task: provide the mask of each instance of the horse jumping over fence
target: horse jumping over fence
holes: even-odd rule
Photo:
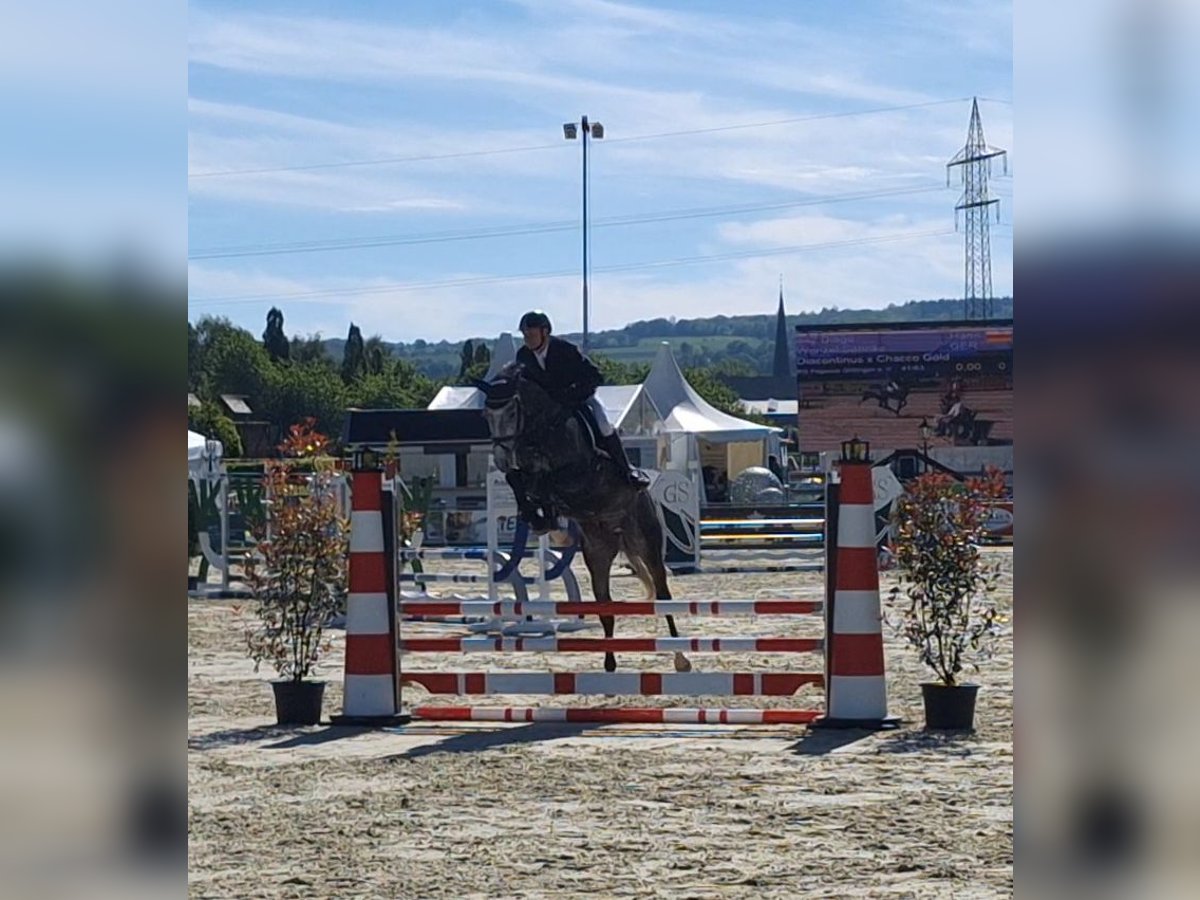
[[[910,391],[908,386],[892,381],[884,385],[873,385],[863,391],[860,404],[869,399],[874,399],[878,401],[878,406],[892,412],[898,416],[907,403],[907,397]]]
[[[492,439],[496,467],[506,473],[519,468],[531,495],[539,503],[546,518],[552,519],[561,514],[578,522],[582,551],[592,582],[593,598],[600,603],[611,603],[610,569],[618,553],[623,553],[652,600],[671,600],[663,554],[663,530],[649,493],[629,483],[612,460],[595,448],[588,430],[578,416],[563,416],[563,409],[533,380],[523,375],[520,365],[509,365],[491,382],[475,382],[486,396],[485,413]],[[690,672],[692,664],[681,651],[674,654],[675,671]],[[600,620],[606,638],[613,638],[615,617],[601,615]],[[608,673],[616,670],[615,653],[605,652],[604,667]],[[671,637],[679,636],[673,616],[665,616]]]

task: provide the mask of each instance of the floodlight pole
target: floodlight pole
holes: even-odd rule
[[[581,121],[582,155],[582,350],[586,354],[589,343],[589,261],[588,257],[589,231],[588,198],[588,140],[590,128],[587,117],[583,116]]]
[[[589,282],[590,276],[589,253],[590,224],[588,207],[589,187],[588,155],[589,137],[602,139],[604,135],[603,125],[598,122],[590,122],[585,114],[577,127],[575,123],[565,123],[563,127],[565,139],[574,140],[578,131],[582,144],[582,349],[586,353],[589,343]]]

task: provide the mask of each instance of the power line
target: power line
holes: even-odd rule
[[[224,170],[207,172],[189,173],[188,179],[213,178],[246,175],[278,173],[324,169],[368,166],[444,160],[480,156],[485,156],[561,148],[561,143],[549,144],[438,154],[350,161],[248,169]]]
[[[577,220],[563,221],[555,221],[469,230],[422,233],[406,235],[384,235],[360,238],[226,246],[201,249],[189,254],[188,260],[205,260],[308,253],[462,241],[541,234],[574,230],[580,226]],[[764,204],[749,204],[683,209],[605,218],[592,221],[592,228],[619,227],[741,214],[936,192],[944,190],[941,185],[933,185],[851,193]]]
[[[397,283],[361,288],[289,292],[284,293],[189,299],[189,306],[211,306],[237,303],[338,296],[356,296],[523,281],[540,280],[577,275],[577,269],[499,276],[485,276],[411,284]],[[767,250],[738,251],[639,263],[622,264],[599,267],[594,271],[613,273],[692,265],[713,262],[776,256],[788,254],[947,235],[953,234],[953,230],[929,230],[931,231],[908,232],[839,241],[789,246]]]
[[[558,143],[435,154],[284,166],[223,170],[189,173],[188,179],[204,179],[263,174],[409,163],[547,150],[566,146]],[[630,142],[682,136],[687,136],[745,129],[768,127],[814,121],[895,112],[963,102],[972,98],[962,97],[836,113],[816,114],[769,121],[618,137],[605,137],[605,143]]]
[[[605,138],[606,143],[628,142],[669,137],[695,135],[753,128],[768,127],[814,121],[902,111],[963,102],[972,98],[962,97],[846,112],[809,115],[755,123],[735,124],[698,129],[675,131],[623,137]]]

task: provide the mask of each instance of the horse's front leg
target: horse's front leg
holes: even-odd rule
[[[583,543],[584,560],[589,572],[594,600],[599,603],[612,603],[610,579],[611,567],[617,551],[616,541],[612,538],[606,539],[585,532]],[[613,639],[615,618],[610,615],[599,617],[606,638]],[[604,658],[604,668],[606,672],[616,671],[616,658],[614,652],[606,651]]]

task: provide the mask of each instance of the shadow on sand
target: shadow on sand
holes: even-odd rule
[[[408,760],[441,753],[477,753],[505,747],[549,741],[577,736],[585,732],[594,730],[594,726],[566,723],[532,723],[523,726],[502,728],[494,730],[474,730],[459,733],[445,739],[413,748],[402,753],[389,756],[386,760]],[[404,733],[417,734],[422,732],[412,728],[404,729]],[[445,733],[429,731],[430,735]]]

